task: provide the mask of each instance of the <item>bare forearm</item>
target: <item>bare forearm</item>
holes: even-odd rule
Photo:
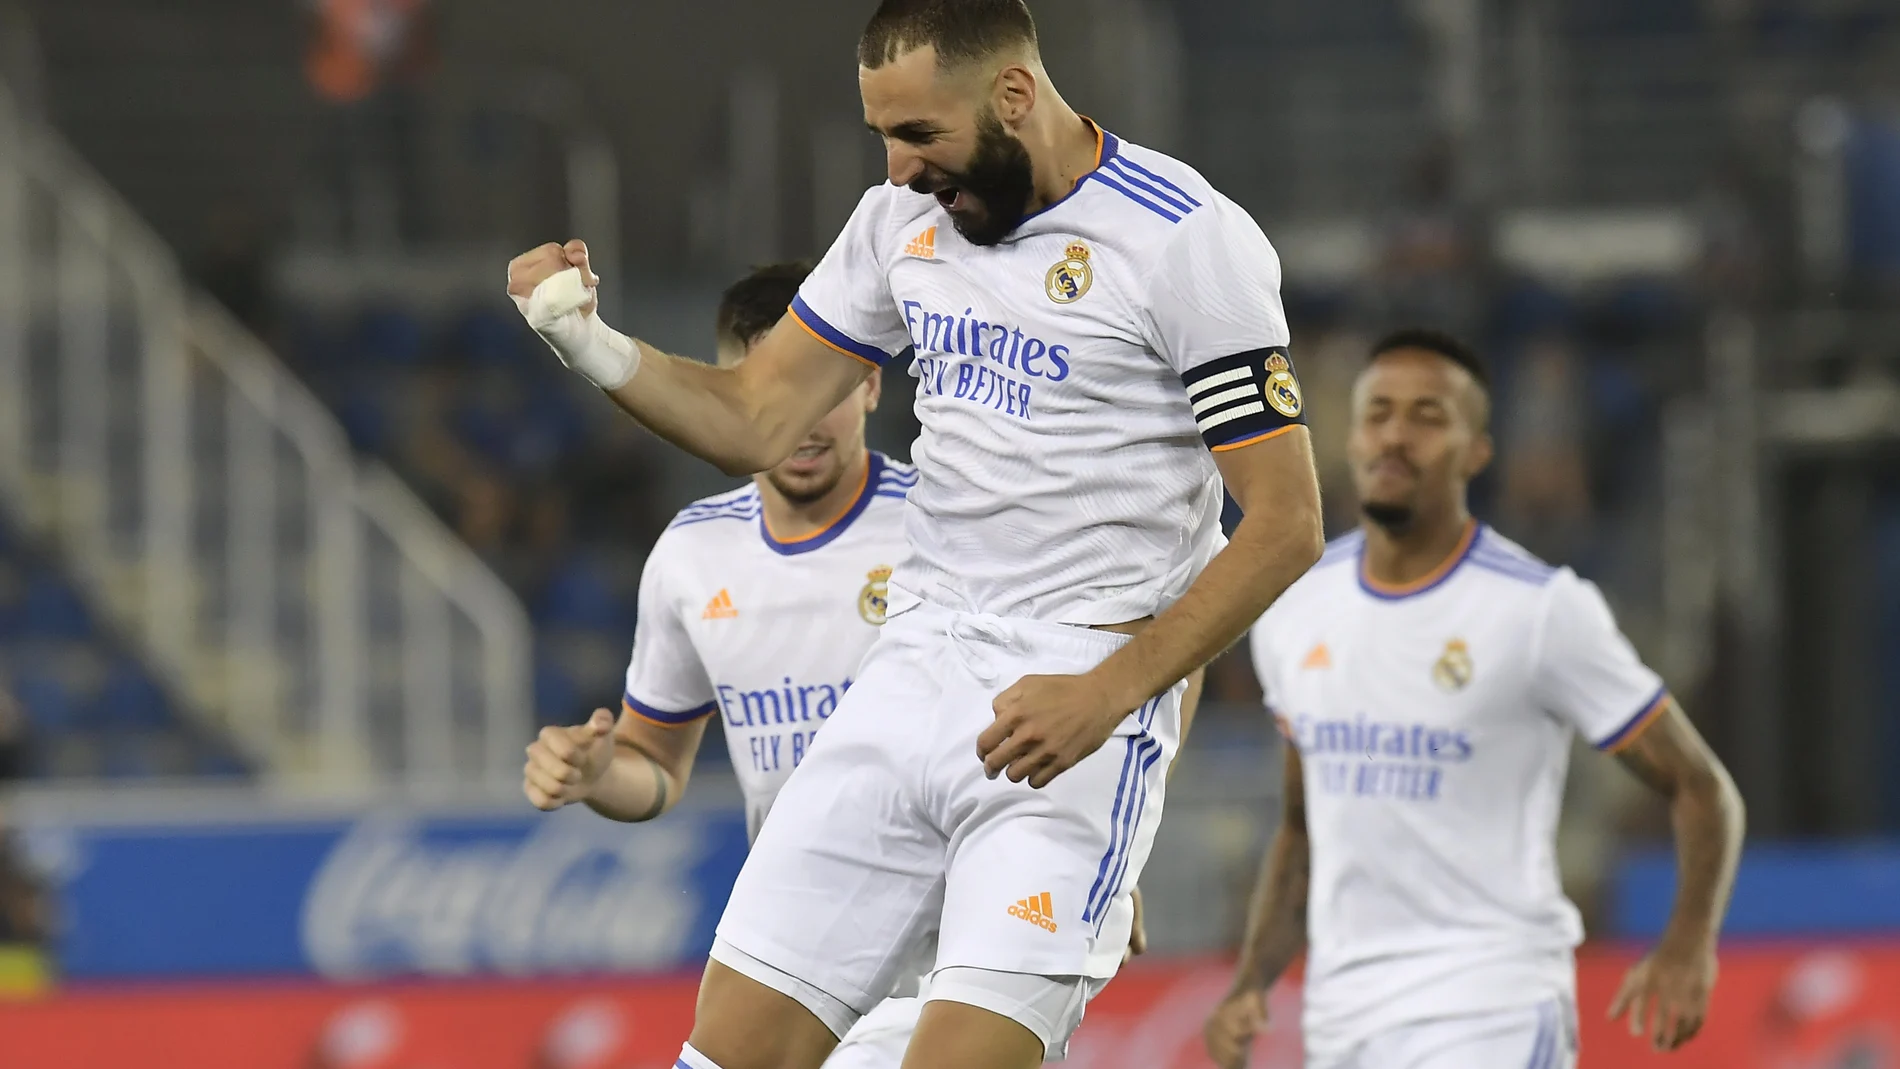
[[[620,741],[616,746],[612,762],[588,795],[585,803],[597,813],[615,821],[634,823],[655,819],[673,806],[685,789],[683,778],[668,772],[653,758],[636,748]]]
[[[1704,779],[1681,785],[1670,804],[1678,868],[1677,892],[1663,940],[1694,946],[1708,946],[1714,943],[1728,906],[1744,838],[1745,816],[1742,800],[1726,770],[1716,763]]]
[[[666,353],[639,342],[642,356],[639,370],[628,382],[606,393],[622,410],[663,439],[711,463],[730,475],[747,475],[767,468],[784,458],[774,452],[793,448],[785,439],[748,400],[737,372]]]
[[[1243,519],[1228,546],[1216,555],[1182,598],[1098,668],[1119,703],[1130,710],[1204,665],[1237,641],[1271,604],[1317,560],[1324,546],[1316,503],[1310,511],[1296,507],[1282,512],[1261,512]]]
[[[1617,760],[1669,803],[1678,864],[1677,893],[1663,941],[1680,948],[1712,948],[1729,901],[1745,829],[1745,808],[1728,772],[1703,741],[1682,709],[1670,698],[1668,709],[1616,754]]]
[[[1304,828],[1283,826],[1266,858],[1250,904],[1248,921],[1235,980],[1235,988],[1264,989],[1271,986],[1287,969],[1305,946],[1307,905],[1310,867],[1310,849]]]

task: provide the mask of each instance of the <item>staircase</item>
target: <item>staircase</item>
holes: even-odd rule
[[[327,789],[385,782],[510,785],[530,726],[531,629],[516,598],[387,471],[358,468],[334,419],[259,343],[213,304],[185,291],[176,260],[160,240],[51,131],[22,119],[0,92],[0,497],[33,536],[57,546],[86,598],[135,642],[191,717],[231,733],[276,780]]]

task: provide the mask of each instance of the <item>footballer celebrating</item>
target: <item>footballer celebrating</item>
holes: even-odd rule
[[[1074,111],[1051,83],[1023,0],[882,0],[858,42],[858,74],[866,122],[885,143],[889,181],[868,191],[779,324],[734,368],[716,368],[653,350],[599,320],[583,244],[545,245],[512,262],[508,287],[527,319],[565,361],[651,430],[736,474],[767,470],[795,451],[813,425],[880,367],[908,351],[918,396],[917,480],[903,508],[906,549],[889,578],[886,623],[821,733],[782,788],[737,881],[716,936],[681,1065],[687,1069],[816,1069],[850,1028],[911,974],[919,947],[937,938],[923,1011],[903,1063],[909,1069],[1026,1069],[1062,1055],[1088,1001],[1118,970],[1133,927],[1133,894],[1165,805],[1165,773],[1179,745],[1186,677],[1232,643],[1321,553],[1318,491],[1279,292],[1280,262],[1254,220],[1186,164],[1122,140]],[[1246,513],[1224,550],[1218,525],[1224,486]]]

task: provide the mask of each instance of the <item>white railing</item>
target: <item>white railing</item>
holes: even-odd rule
[[[394,781],[508,784],[518,775],[518,752],[531,726],[531,626],[514,595],[395,478],[377,466],[360,471],[333,416],[258,341],[212,302],[189,294],[174,256],[55,135],[24,120],[0,87],[0,497],[28,526],[56,540],[73,572],[193,709],[231,732],[280,782],[332,789]]]

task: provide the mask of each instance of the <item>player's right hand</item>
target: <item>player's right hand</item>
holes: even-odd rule
[[[510,296],[524,300],[530,298],[538,285],[554,275],[571,267],[579,269],[584,284],[591,293],[596,291],[600,280],[590,269],[586,244],[577,238],[562,245],[547,243],[514,258],[509,264],[507,291]],[[597,307],[597,295],[579,308],[583,316],[592,315]]]
[[[1204,1041],[1210,1058],[1221,1069],[1245,1069],[1254,1038],[1266,1026],[1268,1018],[1267,993],[1264,989],[1249,988],[1231,991],[1216,1008],[1204,1026]]]
[[[614,753],[614,715],[603,708],[596,710],[587,722],[573,727],[549,726],[542,728],[536,740],[527,747],[527,760],[524,770],[524,793],[535,808],[550,812],[575,802],[584,801],[611,764]]]

